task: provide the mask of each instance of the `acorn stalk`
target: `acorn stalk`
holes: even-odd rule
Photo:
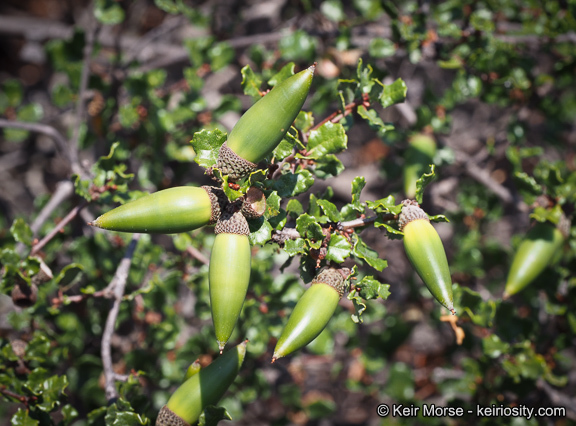
[[[521,242],[515,255],[510,269],[508,274],[503,297],[505,299],[519,292],[536,279],[554,260],[557,255],[560,251],[569,231],[569,222],[564,216],[557,227],[550,222],[537,222],[527,233],[525,239]]]
[[[236,378],[244,360],[246,352],[246,341],[219,357],[206,367],[189,377],[171,396],[166,404],[160,411],[156,421],[156,426],[188,426],[198,421],[201,414],[207,406],[216,404]]]
[[[216,236],[212,250],[209,267],[209,287],[212,315],[216,337],[221,352],[233,331],[241,312],[249,284],[251,267],[251,249],[248,236],[249,228],[246,220],[240,211],[233,212],[225,212],[216,225],[215,230]]]
[[[452,286],[452,282],[446,255],[442,242],[437,232],[431,224],[428,217],[415,201],[405,199],[399,218],[399,225],[404,234],[403,243],[408,259],[433,296],[447,309],[454,314]]]
[[[308,68],[290,77],[279,83],[267,94],[260,99],[244,113],[231,131],[226,142],[222,146],[219,152],[217,163],[217,167],[232,180],[236,180],[246,175],[256,168],[256,164],[271,154],[287,132],[303,106],[310,89],[315,68],[314,64]]]
[[[313,280],[311,285],[304,293],[298,301],[285,326],[275,348],[272,362],[279,358],[283,357],[300,349],[312,342],[324,329],[333,315],[346,289],[345,279],[351,271],[346,268],[339,269],[331,268],[322,269]]]
[[[122,205],[102,215],[88,224],[104,229],[112,231],[136,233],[158,233],[167,234],[183,232],[187,232],[216,222],[220,216],[220,212],[227,200],[222,189],[207,186],[197,187],[184,186],[167,189],[152,193]]]

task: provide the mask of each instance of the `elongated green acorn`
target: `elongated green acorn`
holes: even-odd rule
[[[350,269],[344,268],[339,270],[332,268],[325,268],[313,280],[311,285],[304,293],[298,301],[276,345],[272,361],[285,356],[302,348],[314,340],[324,329],[333,315],[340,300],[346,289],[345,279],[350,273]]]
[[[548,222],[537,222],[527,233],[525,239],[521,242],[515,255],[510,269],[508,275],[503,298],[506,298],[520,291],[533,281],[550,265],[561,248],[569,231],[569,225],[565,217],[558,226]]]
[[[405,251],[410,262],[433,296],[445,307],[454,314],[452,286],[452,282],[446,255],[442,242],[437,232],[431,224],[427,215],[414,200],[405,200],[399,218],[400,229],[405,233],[403,239]]]
[[[248,223],[240,211],[233,213],[226,211],[222,215],[215,228],[216,235],[210,258],[209,271],[209,289],[213,322],[216,336],[220,350],[222,351],[233,331],[241,311],[246,295],[250,279],[251,263],[251,249],[248,236],[249,232]]]
[[[207,406],[216,404],[236,378],[244,360],[246,351],[246,341],[245,341],[216,359],[209,365],[187,379],[171,396],[166,404],[160,411],[156,421],[156,426],[189,426],[198,421],[202,412]]]
[[[222,146],[219,152],[217,166],[224,175],[228,175],[233,181],[240,178],[256,168],[256,164],[268,156],[282,140],[299,113],[309,92],[315,68],[315,64],[310,67],[292,76],[277,84],[270,92],[260,99],[244,113],[231,131],[226,142]]]
[[[102,215],[93,221],[90,225],[112,231],[139,233],[160,233],[167,234],[192,231],[203,226],[216,223],[220,215],[221,209],[226,201],[226,197],[221,189],[207,186],[197,187],[184,186],[167,189],[152,193],[118,207]]]
[[[409,146],[404,155],[405,163],[403,169],[404,190],[405,194],[408,198],[413,198],[416,193],[416,182],[424,173],[428,171],[429,165],[432,164],[436,151],[436,143],[434,139],[427,135],[423,134],[417,134],[412,137],[409,142]]]

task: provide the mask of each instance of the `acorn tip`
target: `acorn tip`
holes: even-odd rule
[[[456,312],[453,307],[451,310],[452,315],[456,315]]]
[[[277,358],[275,357],[273,357],[271,361],[271,364],[274,364]]]

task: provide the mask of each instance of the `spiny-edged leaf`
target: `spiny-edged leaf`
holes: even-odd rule
[[[382,213],[386,214],[398,210],[398,213],[393,214],[398,214],[402,208],[402,204],[397,205],[394,197],[391,194],[390,196],[374,201],[367,201],[366,203],[368,207],[376,213]]]
[[[322,233],[322,229],[320,225],[314,217],[304,213],[296,221],[296,229],[302,237],[319,242],[321,242],[324,238],[324,234]],[[316,248],[320,248],[315,245],[310,245]]]
[[[266,186],[272,190],[276,190],[279,196],[285,198],[292,197],[307,191],[314,183],[314,178],[310,172],[306,170],[302,170],[295,173],[288,173],[281,175],[278,180],[266,180]]]
[[[300,201],[296,199],[290,199],[287,204],[286,209],[287,213],[293,218],[297,218],[299,216],[303,213],[304,213],[304,209]]]
[[[351,318],[355,324],[360,324],[363,322],[362,315],[364,311],[365,311],[367,307],[365,303],[364,304],[364,299],[361,298],[356,291],[349,291],[347,298],[352,301],[355,309],[355,313],[351,315]]]
[[[397,228],[397,223],[391,222],[387,220],[382,220],[380,215],[379,218],[374,221],[374,226],[378,228],[383,228],[387,231],[388,235],[387,235],[389,239],[401,239],[404,235],[402,231]]]
[[[271,239],[271,234],[273,229],[269,222],[263,217],[248,221],[250,230],[249,239],[251,245],[263,245]]]
[[[298,238],[291,240],[285,240],[284,250],[288,255],[292,257],[298,254],[304,254],[306,251],[306,241],[302,238]]]
[[[266,195],[266,209],[263,216],[267,219],[277,216],[280,212],[280,207],[281,199],[276,191],[272,191]]]
[[[560,205],[556,204],[553,208],[549,209],[544,207],[536,207],[530,215],[530,217],[540,222],[544,222],[548,221],[554,224],[558,224],[560,220],[564,215],[564,213]]]
[[[288,139],[290,138],[284,137],[278,146],[274,149],[273,153],[273,157],[278,160],[282,160],[292,154],[294,150],[294,146],[293,139]]]
[[[310,132],[308,143],[308,152],[306,158],[313,159],[319,159],[329,154],[339,153],[347,148],[347,134],[342,124],[338,123],[327,122],[319,128]]]
[[[260,89],[262,81],[253,71],[249,65],[245,65],[241,70],[242,80],[241,84],[245,94],[251,96],[258,99],[261,95]]]
[[[406,99],[407,91],[407,87],[405,83],[402,79],[398,79],[391,84],[383,86],[382,92],[378,99],[381,105],[385,108],[398,103],[402,103]]]
[[[200,416],[198,422],[198,426],[217,426],[221,420],[232,420],[232,418],[224,407],[217,407],[212,405],[208,405],[204,410]]]
[[[29,415],[29,411],[23,408],[19,408],[17,412],[13,416],[10,424],[13,426],[39,426],[39,421],[31,418]]]
[[[60,399],[65,389],[69,385],[66,376],[59,376],[55,375],[48,377],[48,371],[43,368],[36,368],[28,375],[26,383],[24,385],[33,395],[42,396],[42,402],[36,405],[36,407],[43,411],[48,412],[52,411],[56,406],[60,404]]]
[[[362,105],[360,105],[357,110],[358,114],[364,119],[368,122],[369,126],[374,130],[381,136],[387,131],[395,129],[393,125],[384,123],[377,113],[375,109],[367,109]]]
[[[275,74],[269,79],[267,83],[271,86],[275,86],[286,79],[294,75],[294,71],[295,65],[293,62],[290,62],[284,66],[280,71]]]
[[[320,219],[322,215],[321,209],[319,204],[318,203],[318,199],[315,194],[310,194],[309,197],[309,202],[308,209],[307,213],[317,219]]]
[[[120,398],[109,406],[106,413],[105,418],[106,425],[131,426],[150,425],[150,420],[146,417],[137,413],[135,413],[131,405],[125,400]]]
[[[263,169],[258,169],[256,170],[251,172],[246,180],[242,185],[243,192],[246,192],[251,186],[255,186],[255,184],[259,182],[263,182],[266,178],[266,171]]]
[[[314,124],[314,118],[312,112],[300,111],[295,121],[294,126],[302,132],[305,133],[309,131]]]
[[[32,231],[27,223],[21,218],[16,218],[10,228],[10,232],[15,241],[22,243],[29,247],[32,245],[33,235]]]
[[[444,215],[434,215],[432,216],[428,216],[428,217],[432,223],[433,222],[438,223],[445,222],[449,223],[450,222],[448,218]]]
[[[190,142],[196,154],[194,161],[202,167],[206,168],[213,167],[217,161],[219,149],[226,140],[227,134],[218,129],[210,130],[204,129],[194,134],[192,139]]]
[[[375,269],[380,272],[387,267],[387,261],[379,258],[378,252],[368,247],[360,237],[356,235],[354,243],[353,254],[357,257],[366,261],[369,265]]]
[[[333,222],[337,222],[341,220],[340,218],[340,214],[337,208],[334,204],[327,200],[322,199],[318,199],[320,200],[317,200],[318,204],[322,209],[324,213],[328,218],[329,220]]]
[[[531,195],[537,196],[542,194],[544,191],[541,185],[537,183],[534,177],[530,176],[524,172],[516,172],[514,175],[514,180],[519,191],[525,192]]]
[[[54,281],[56,283],[61,287],[65,287],[69,285],[78,279],[82,274],[84,269],[83,265],[76,263],[72,263],[65,266],[56,277]]]
[[[423,200],[423,192],[427,185],[434,181],[436,177],[435,172],[435,165],[430,163],[430,171],[424,174],[417,180],[416,185],[416,189],[415,198],[418,203],[421,204]]]
[[[364,67],[363,64],[362,57],[358,61],[357,69],[358,89],[361,93],[369,93],[372,87],[377,80],[371,78],[373,71],[373,67],[369,64]]]
[[[326,259],[339,263],[345,262],[343,261],[350,256],[351,249],[351,245],[349,241],[343,236],[339,234],[333,234],[330,239],[326,256]]]
[[[360,297],[366,300],[381,298],[386,301],[390,294],[389,289],[390,285],[381,283],[372,276],[364,276],[360,281],[356,282],[355,287],[356,291]]]
[[[228,175],[226,175],[222,177],[222,188],[224,192],[230,201],[233,201],[238,199],[244,196],[244,193],[240,191],[233,189],[229,186],[228,177]]]
[[[337,176],[344,171],[345,168],[342,162],[333,154],[329,154],[316,160],[316,163],[313,171],[316,176],[321,179],[325,179]]]
[[[352,187],[351,191],[352,199],[351,204],[354,209],[360,213],[364,213],[365,207],[360,201],[360,195],[362,190],[366,184],[366,179],[362,176],[358,176],[353,179],[351,186]]]

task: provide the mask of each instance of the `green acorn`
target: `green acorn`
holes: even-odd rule
[[[313,280],[311,285],[304,293],[298,301],[276,345],[272,361],[285,356],[302,348],[315,339],[324,329],[333,315],[340,300],[346,289],[345,279],[351,273],[348,268],[337,269],[331,268],[322,269]]]
[[[240,211],[233,212],[225,211],[215,227],[216,236],[211,254],[209,268],[209,286],[212,316],[219,348],[221,352],[231,335],[241,311],[246,295],[250,279],[251,263],[251,249],[248,236],[249,232],[248,223]]]
[[[528,232],[518,248],[509,271],[503,297],[505,299],[521,290],[533,281],[552,263],[556,256],[560,251],[564,242],[568,235],[570,226],[569,221],[563,216],[558,226],[555,225],[550,222],[537,222]]]
[[[405,200],[399,218],[399,225],[404,234],[403,240],[405,251],[410,262],[433,296],[454,315],[452,284],[447,258],[442,242],[437,232],[431,224],[427,215],[414,200]]]
[[[417,134],[412,137],[409,142],[409,146],[404,155],[405,163],[403,169],[404,193],[409,198],[413,198],[416,193],[416,182],[424,173],[428,171],[429,165],[433,163],[433,159],[436,153],[436,143],[434,139],[427,135],[423,134]]]
[[[268,156],[273,151],[283,138],[296,118],[302,107],[309,92],[315,68],[315,64],[307,69],[296,74],[277,84],[270,92],[260,99],[244,113],[231,131],[226,142],[221,147],[216,165],[224,175],[228,175],[231,180],[237,180],[249,173],[256,168],[256,164]]]
[[[156,426],[189,426],[197,421],[205,408],[210,405],[215,405],[222,397],[226,391],[236,378],[244,360],[246,351],[246,341],[219,357],[209,365],[187,379],[171,396],[166,404],[159,412],[156,422]]]
[[[111,231],[138,233],[160,233],[167,234],[192,231],[203,226],[216,223],[220,216],[221,210],[227,201],[225,194],[220,188],[206,186],[198,187],[182,186],[158,191],[122,205],[102,215],[88,224]]]

